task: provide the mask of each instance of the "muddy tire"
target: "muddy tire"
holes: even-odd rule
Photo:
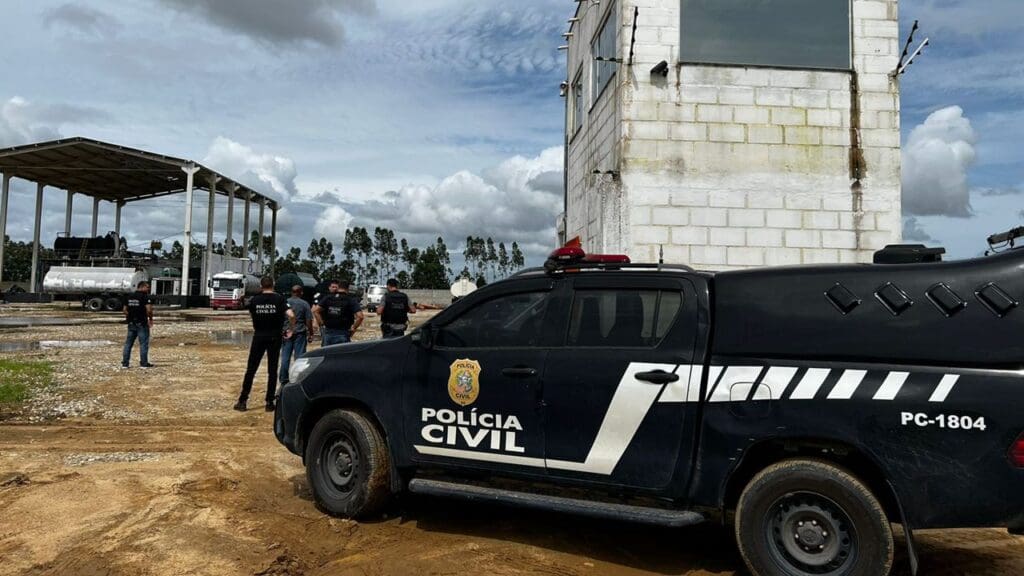
[[[91,312],[102,312],[105,304],[104,299],[99,297],[95,297],[90,299],[86,301],[85,306],[86,309]]]
[[[381,432],[367,417],[357,412],[346,410],[334,410],[323,416],[313,428],[305,453],[307,479],[317,504],[321,510],[334,516],[359,519],[371,517],[382,509],[389,497],[390,460],[387,445]]]
[[[865,485],[850,473],[830,463],[811,460],[789,460],[770,466],[754,477],[746,487],[737,506],[735,524],[737,544],[747,566],[754,576],[885,576],[891,572],[894,546],[891,526],[878,500]]]

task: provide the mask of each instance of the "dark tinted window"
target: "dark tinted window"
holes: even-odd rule
[[[455,320],[440,329],[436,340],[439,346],[449,348],[482,348],[527,347],[539,345],[543,320],[550,300],[548,292],[530,292],[503,296],[482,303],[469,310]]]
[[[682,306],[682,298],[679,292],[651,290],[586,290],[576,292],[571,313],[568,346],[585,347],[656,347],[669,332]]]
[[[850,1],[845,0],[682,0],[680,60],[686,62],[848,70],[851,66],[850,49]]]
[[[618,51],[618,28],[617,7],[613,6],[608,10],[606,18],[597,33],[592,44],[592,55],[594,59],[592,74],[593,86],[592,94],[593,104],[612,80],[618,70],[618,64],[609,60],[619,58]]]

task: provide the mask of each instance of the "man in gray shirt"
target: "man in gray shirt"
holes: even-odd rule
[[[306,353],[309,338],[314,335],[313,316],[310,305],[302,298],[304,291],[302,286],[297,285],[292,287],[288,303],[296,318],[294,332],[291,337],[282,339],[280,371],[279,378],[282,386],[289,384],[289,370],[292,359],[300,357]]]

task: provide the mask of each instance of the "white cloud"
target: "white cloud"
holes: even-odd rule
[[[278,199],[286,202],[297,193],[296,184],[297,171],[294,161],[286,157],[257,153],[252,148],[224,137],[217,137],[211,145],[204,160],[203,164],[260,192],[276,195]]]
[[[970,191],[966,174],[976,161],[975,145],[977,138],[970,121],[959,106],[951,106],[934,112],[920,125],[914,128],[903,150],[903,197],[905,213],[916,215],[942,215],[966,217],[971,216]]]
[[[318,237],[335,238],[344,238],[344,232],[351,225],[353,218],[345,209],[340,206],[328,206],[317,219],[312,229]]]
[[[444,179],[436,186],[410,185],[384,195],[383,199],[343,204],[354,224],[364,226],[386,226],[394,230],[398,236],[408,238],[416,245],[442,235],[452,247],[469,236],[493,237],[496,242],[517,242],[527,251],[535,255],[545,253],[555,242],[554,222],[563,205],[561,178],[563,163],[562,148],[551,148],[532,158],[514,156],[480,175],[467,171],[460,171]]]
[[[0,146],[13,146],[38,141],[54,140],[60,136],[56,126],[39,122],[30,103],[19,97],[13,97],[0,107]]]
[[[94,124],[111,120],[109,115],[100,110],[88,107],[64,104],[37,104],[15,95],[0,106],[0,147],[5,147],[57,139],[61,137],[61,127],[68,124]]]

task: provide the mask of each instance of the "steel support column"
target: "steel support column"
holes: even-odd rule
[[[270,256],[270,273],[273,274],[275,273],[274,269],[276,264],[277,251],[276,250],[277,218],[278,209],[276,204],[271,205],[271,233]]]
[[[12,175],[5,173],[2,176],[2,186],[0,186],[0,282],[3,282],[3,275],[5,251],[6,239],[6,231],[10,186],[10,182]]]
[[[100,199],[98,197],[94,198],[93,207],[91,229],[91,237],[98,237],[98,219]]]
[[[207,225],[206,234],[206,246],[202,268],[201,295],[210,295],[209,283],[211,278],[211,267],[213,256],[215,209],[216,195],[216,188],[220,178],[215,176],[208,177],[209,196]]]
[[[225,245],[225,254],[230,257],[234,257],[234,228],[234,205],[235,195],[239,187],[236,183],[231,183],[225,186],[228,193],[227,224],[227,233]]]
[[[124,205],[124,201],[117,201],[115,209],[115,235],[120,239],[121,232],[122,212]]]
[[[264,275],[264,258],[263,247],[265,211],[265,200],[261,198],[259,201],[259,212],[258,229],[259,241],[257,245],[257,259],[260,275]]]
[[[30,280],[31,285],[30,292],[35,293],[39,292],[38,283],[40,248],[40,242],[43,200],[44,184],[38,182],[37,186],[35,212],[33,232],[32,265]]]
[[[250,241],[250,216],[251,192],[245,192],[243,234],[243,245],[244,249],[243,254],[244,258],[249,259],[251,254],[249,243]]]
[[[73,208],[74,196],[74,192],[68,189],[67,194],[64,233],[65,237],[70,237],[72,229]]]
[[[186,213],[184,234],[185,234],[183,251],[182,268],[180,295],[186,297],[190,295],[190,289],[189,285],[190,279],[190,263],[192,236],[192,220],[194,176],[200,169],[193,165],[183,166],[182,169],[187,175],[186,186]]]

